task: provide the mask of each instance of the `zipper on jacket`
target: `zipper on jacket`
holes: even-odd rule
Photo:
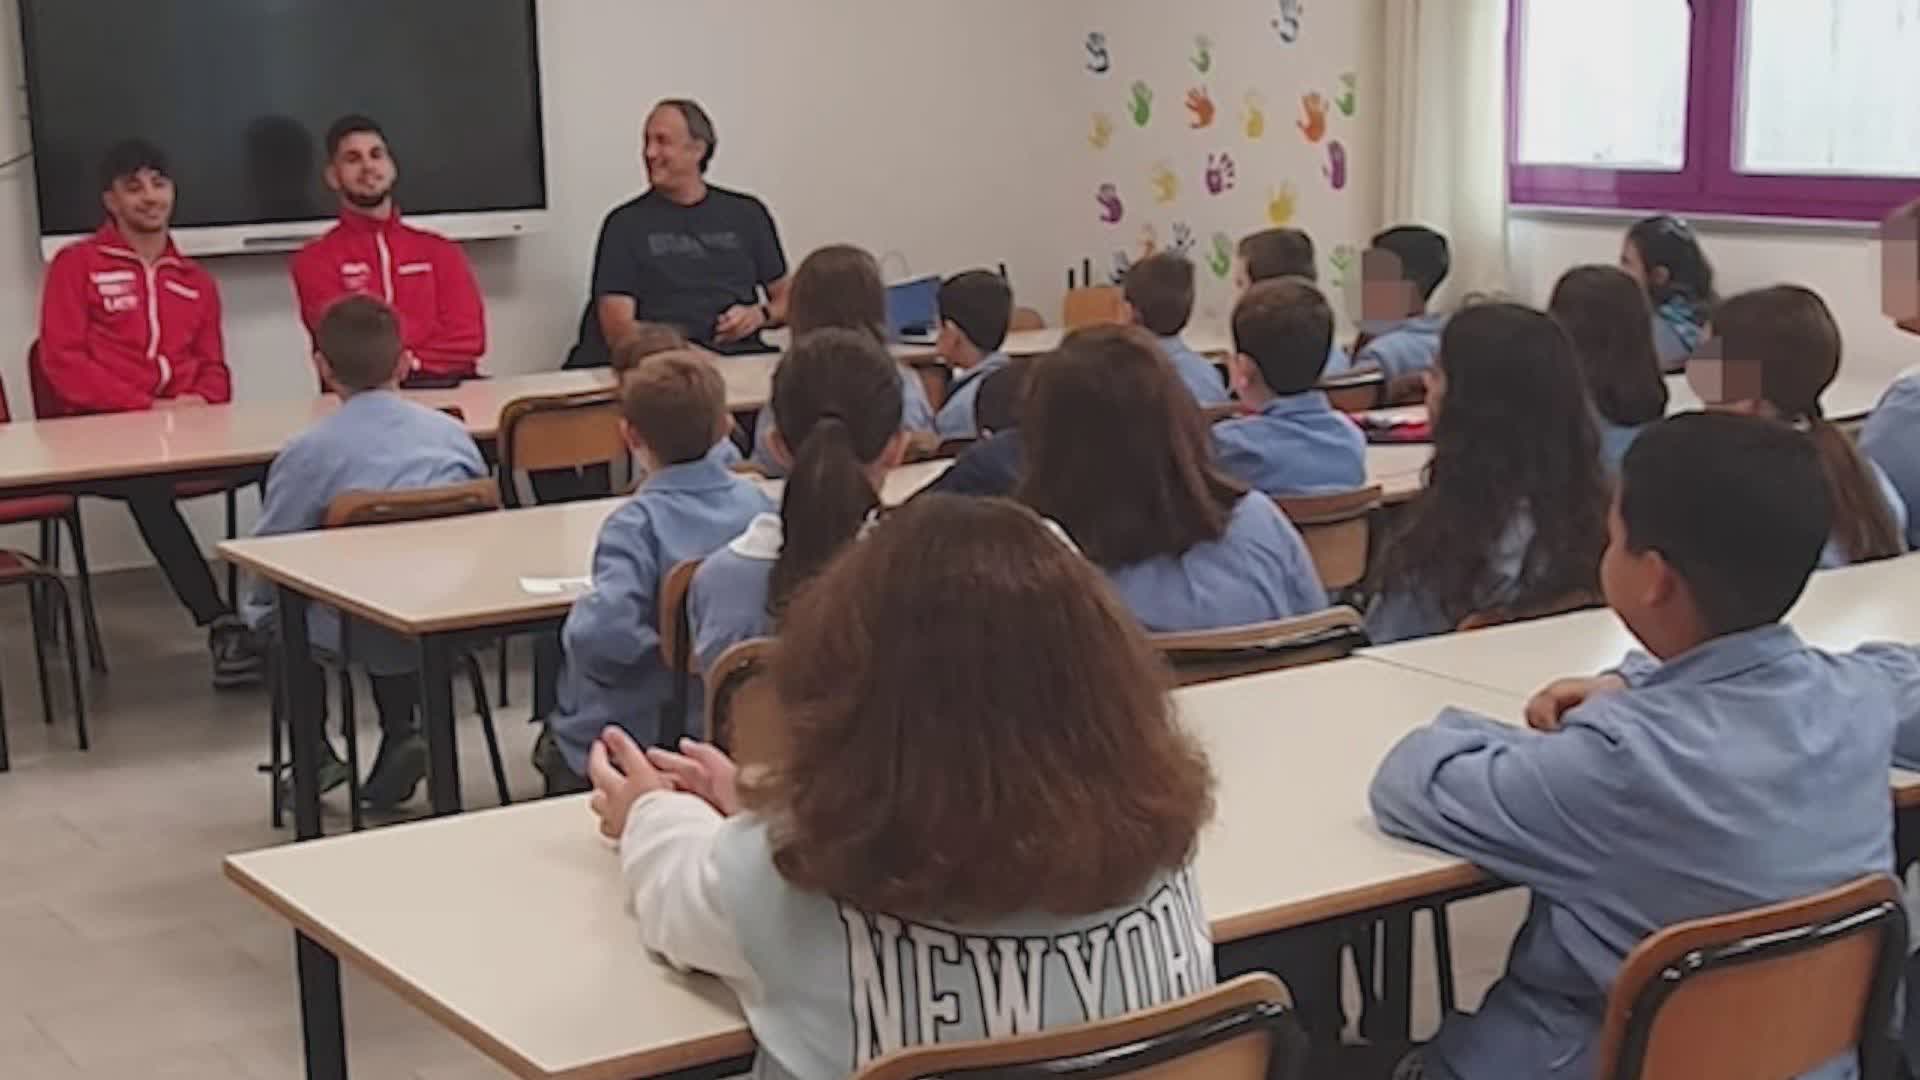
[[[376,232],[376,241],[380,257],[385,301],[391,306],[395,301],[392,256],[384,233]]]
[[[143,262],[143,268],[145,275],[148,317],[149,339],[146,352],[148,360],[156,365],[158,377],[154,392],[156,396],[163,392],[171,378],[170,366],[160,352],[161,327],[157,281],[157,264]]]

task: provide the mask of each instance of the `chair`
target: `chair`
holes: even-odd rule
[[[775,704],[769,679],[774,640],[763,638],[737,643],[721,655],[706,674],[707,702],[707,741],[726,750],[743,765],[768,760],[770,740],[777,732],[773,719]]]
[[[1174,669],[1179,685],[1187,686],[1344,658],[1366,643],[1360,613],[1348,607],[1335,607],[1313,614],[1285,620],[1215,630],[1152,635],[1152,642]]]
[[[352,491],[341,494],[330,503],[322,524],[324,530],[447,518],[500,510],[500,490],[491,478],[437,488],[396,491]],[[355,696],[352,681],[351,619],[342,614],[339,654],[316,653],[316,661],[335,670],[341,705],[347,760],[351,828],[358,832],[363,826],[359,795],[359,769]],[[512,800],[483,676],[474,654],[463,650],[459,658],[466,670],[487,745],[492,770],[502,805],[510,804]],[[273,821],[278,828],[283,812],[279,779],[283,766],[282,746],[284,717],[278,699],[274,703],[268,771],[272,779]]]
[[[1204,994],[1111,1019],[1010,1038],[912,1048],[881,1058],[855,1075],[855,1080],[921,1080],[932,1077],[960,1080],[1038,1080],[1049,1078],[1139,1076],[1162,1080],[1289,1080],[1304,1076],[1307,1042],[1292,1012],[1292,1000],[1284,984],[1271,974],[1255,973],[1227,982]]]
[[[1383,487],[1377,486],[1327,495],[1275,498],[1276,505],[1301,533],[1325,588],[1334,593],[1353,588],[1366,578],[1370,549],[1370,517],[1383,503]]]
[[[1327,394],[1331,403],[1336,410],[1348,413],[1357,413],[1379,408],[1385,395],[1386,381],[1384,374],[1378,371],[1369,371],[1356,374],[1336,376],[1323,382],[1319,388]]]
[[[83,622],[90,668],[104,674],[107,666],[100,636],[78,498],[67,494],[0,498],[0,525],[33,523],[39,526],[39,564],[59,572],[60,528],[64,527],[74,555],[79,586]],[[4,382],[0,382],[0,424],[11,423],[11,413]],[[36,633],[53,629],[36,620]]]
[[[48,635],[42,631],[49,623],[48,603],[56,604],[67,649],[67,663],[79,749],[90,749],[78,655],[71,607],[63,580],[56,571],[22,553],[0,550],[0,586],[23,585],[28,591],[30,615],[28,625],[33,634],[35,660],[44,722],[50,726],[54,723],[52,693],[48,673],[46,649]],[[10,770],[10,755],[6,737],[4,711],[0,707],[0,773]]]
[[[692,654],[692,635],[687,604],[693,579],[703,560],[690,560],[674,566],[663,578],[658,599],[660,648],[668,671],[672,673],[673,688],[668,700],[662,707],[659,743],[672,748],[685,733],[684,727],[687,708],[690,703],[692,676],[697,673],[697,659]]]
[[[1125,301],[1122,289],[1118,286],[1094,286],[1071,289],[1066,296],[1063,308],[1063,325],[1070,331],[1089,326],[1122,323]]]
[[[1612,986],[1596,1056],[1602,1080],[1680,1077],[1701,1080],[1803,1075],[1831,1058],[1856,1051],[1862,1078],[1890,1077],[1897,1054],[1888,1034],[1894,995],[1906,956],[1907,928],[1897,881],[1880,873],[1805,899],[1672,926],[1645,940],[1628,956]]]
[[[1512,608],[1494,608],[1470,614],[1457,627],[1458,632],[1467,632],[1561,615],[1601,606],[1604,602],[1600,594],[1591,589],[1579,589],[1561,595],[1542,604]]]
[[[1044,316],[1037,310],[1029,307],[1016,307],[1012,315],[1010,325],[1010,332],[1018,333],[1046,329],[1046,323]]]

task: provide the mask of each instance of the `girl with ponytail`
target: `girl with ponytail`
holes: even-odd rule
[[[771,634],[793,595],[853,540],[880,506],[879,486],[904,457],[907,439],[901,428],[903,401],[896,363],[872,333],[826,328],[804,336],[782,361],[774,374],[770,409],[774,423],[768,447],[788,476],[779,515],[761,514],[739,538],[706,560],[694,578],[688,602],[694,654],[703,667],[710,667],[732,644]]]
[[[1723,302],[1714,311],[1702,357],[1718,367],[1718,386],[1706,385],[1701,394],[1719,410],[1773,418],[1806,431],[1817,449],[1832,501],[1834,532],[1820,562],[1825,569],[1904,554],[1908,509],[1885,474],[1857,450],[1849,436],[1823,418],[1820,398],[1837,376],[1842,354],[1841,333],[1828,307],[1817,294],[1798,286],[1778,286],[1741,294]]]

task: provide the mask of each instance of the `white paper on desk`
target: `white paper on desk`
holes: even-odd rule
[[[591,590],[591,577],[553,578],[531,577],[521,577],[520,582],[521,587],[527,594],[544,596],[561,595],[581,595]]]

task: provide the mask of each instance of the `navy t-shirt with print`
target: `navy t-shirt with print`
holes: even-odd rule
[[[758,288],[785,277],[788,267],[772,217],[763,203],[749,195],[710,186],[703,201],[685,207],[652,190],[611,211],[603,225],[597,248],[590,292],[579,341],[565,366],[572,368],[607,366],[609,350],[596,313],[598,298],[624,295],[635,300],[638,320],[676,325],[692,342],[726,353],[765,351],[767,346],[756,337],[721,347],[713,342],[715,321],[732,306],[758,303]]]

